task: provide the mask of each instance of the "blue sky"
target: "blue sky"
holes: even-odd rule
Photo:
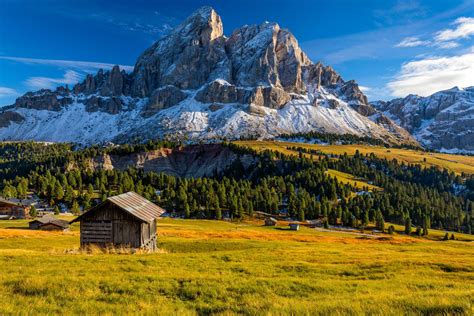
[[[0,106],[13,103],[15,98],[27,91],[67,84],[71,86],[90,72],[116,64],[132,68],[139,54],[202,5],[211,5],[221,15],[224,25],[224,33],[228,35],[236,28],[245,24],[258,24],[264,21],[275,21],[292,32],[311,59],[334,67],[345,80],[355,79],[371,100],[388,99],[413,93],[427,95],[442,89],[474,85],[474,0],[425,0],[413,1],[403,0],[383,1],[379,0],[269,1],[178,1],[110,1],[0,0]]]

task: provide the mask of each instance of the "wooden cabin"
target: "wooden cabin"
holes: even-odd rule
[[[64,220],[61,220],[49,215],[45,215],[45,216],[38,218],[35,219],[29,222],[29,228],[33,230],[50,230],[48,231],[54,230],[59,231],[57,230],[64,231],[68,229],[69,229],[69,222]]]
[[[277,226],[278,221],[275,218],[271,217],[266,217],[265,220],[265,226]]]
[[[65,231],[69,229],[69,222],[61,220],[56,220],[41,225],[39,228],[40,230],[51,231]]]
[[[0,215],[4,215],[2,216],[9,219],[23,219],[28,217],[29,215],[30,207],[19,202],[11,201],[4,199],[0,199]]]
[[[80,221],[80,236],[81,248],[90,245],[95,245],[101,247],[106,247],[110,245],[131,248],[139,248],[151,250],[156,250],[156,227],[158,217],[166,211],[134,192],[128,192],[117,196],[110,197],[100,204],[90,209],[75,219],[71,223]]]
[[[289,226],[290,230],[294,231],[298,231],[300,228],[300,224],[296,223],[290,223]]]

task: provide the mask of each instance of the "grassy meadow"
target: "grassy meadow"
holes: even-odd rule
[[[78,226],[74,225],[70,232],[27,231],[27,221],[0,221],[0,314],[72,314],[152,313],[189,315],[204,314],[332,314],[338,315],[359,314],[391,315],[410,314],[424,315],[449,314],[470,315],[474,314],[474,236],[456,234],[458,241],[439,241],[444,233],[431,231],[428,239],[395,235],[332,231],[304,227],[299,231],[290,231],[283,227],[263,227],[261,222],[231,223],[220,221],[160,219],[159,224],[159,252],[151,254],[82,253],[78,250],[79,242]]]
[[[389,160],[396,159],[400,162],[412,164],[418,164],[427,167],[434,166],[447,169],[459,174],[463,172],[467,174],[474,174],[474,157],[470,156],[436,153],[426,152],[407,149],[388,148],[368,145],[327,145],[274,141],[237,141],[236,144],[250,147],[259,151],[266,150],[266,149],[279,151],[286,154],[297,154],[297,152],[286,149],[294,146],[308,149],[319,150],[323,153],[330,154],[343,154],[354,155],[357,149],[362,154],[368,154],[373,153],[380,158],[385,158]]]

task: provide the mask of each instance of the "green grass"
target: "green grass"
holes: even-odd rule
[[[424,152],[415,150],[391,148],[388,149],[383,147],[367,145],[322,145],[290,142],[268,141],[238,141],[234,143],[244,146],[247,146],[260,151],[265,149],[276,150],[286,154],[297,154],[297,152],[287,149],[287,147],[300,147],[308,149],[319,150],[324,153],[329,154],[343,154],[354,155],[357,149],[361,154],[367,154],[374,153],[378,158],[396,159],[400,162],[404,162],[410,164],[418,164],[424,167],[429,167],[433,166],[450,170],[458,174],[463,172],[467,174],[474,174],[474,156],[469,156]]]
[[[398,235],[377,239],[341,232],[324,232],[304,227],[297,232],[251,223],[238,224],[213,221],[164,219],[159,221],[159,254],[85,254],[77,251],[79,240],[77,225],[68,233],[41,232],[25,230],[27,221],[0,221],[0,314],[79,314],[125,313],[198,314],[365,314],[388,315],[411,314],[457,314],[472,315],[474,287],[474,252],[472,243],[457,241],[444,242],[413,238]]]
[[[363,179],[358,178],[351,174],[339,171],[332,169],[327,170],[327,174],[333,177],[336,177],[338,181],[343,183],[352,185],[358,189],[362,189],[366,187],[371,191],[378,191],[383,190],[383,189],[377,186],[370,184],[366,181]]]

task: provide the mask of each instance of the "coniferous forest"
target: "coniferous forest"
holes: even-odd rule
[[[129,191],[134,191],[159,204],[170,212],[174,212],[187,218],[221,219],[225,217],[237,220],[258,211],[274,214],[284,213],[289,217],[300,220],[320,219],[327,225],[340,225],[358,228],[373,223],[382,230],[386,221],[406,226],[407,233],[418,228],[420,233],[427,234],[429,228],[444,229],[472,234],[474,201],[474,178],[465,174],[459,175],[433,167],[427,168],[378,158],[374,155],[327,155],[298,147],[289,148],[299,154],[289,155],[267,150],[259,153],[255,150],[230,143],[221,143],[238,156],[225,170],[216,171],[213,177],[199,178],[182,178],[135,168],[124,170],[94,170],[86,166],[87,159],[105,153],[121,155],[163,148],[175,148],[184,145],[165,141],[156,141],[138,145],[125,145],[106,148],[96,147],[84,149],[76,149],[67,144],[7,143],[0,145],[0,193],[5,198],[25,198],[29,192],[33,192],[53,205],[64,204],[74,213],[78,214],[112,195]],[[381,189],[357,188],[355,184],[341,182],[327,173],[328,169],[349,173]],[[253,163],[245,168],[240,158],[244,155],[253,156]]]

